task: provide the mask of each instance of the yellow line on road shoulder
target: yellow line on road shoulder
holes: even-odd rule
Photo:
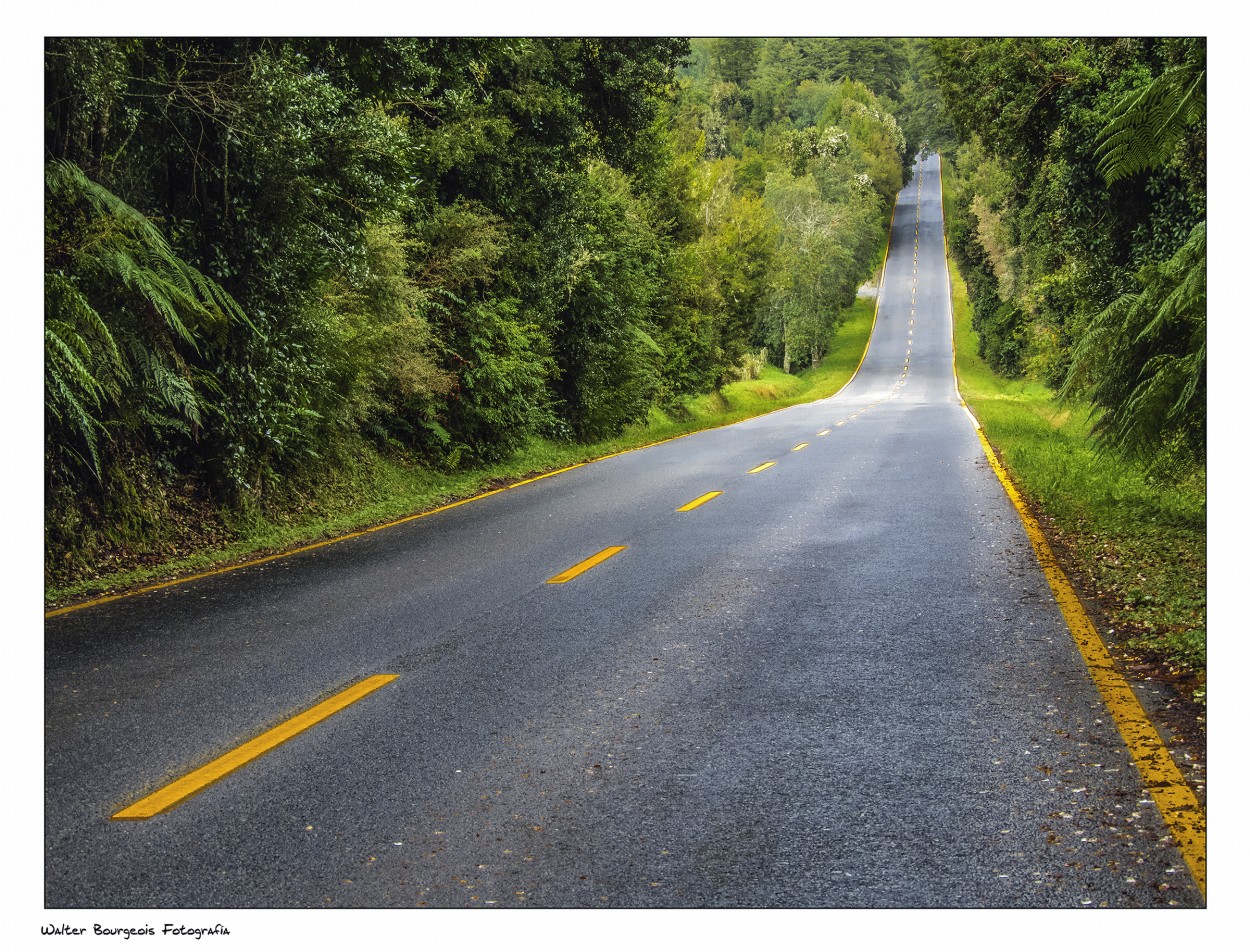
[[[748,471],[747,474],[755,474],[763,471],[775,465],[775,461],[768,461]]]
[[[517,482],[510,484],[507,488],[511,489],[526,485],[580,468],[588,464],[583,462],[559,469]]]
[[[1162,815],[1204,901],[1206,897],[1206,816],[1195,794],[1172,759],[1168,749],[1125,678],[1117,670],[1110,653],[1055,556],[1038,521],[1029,510],[959,390],[954,338],[953,295],[948,272],[948,291],[952,312],[952,369],[957,395],[972,421],[986,457],[1019,514],[1039,562],[1085,664],[1135,762],[1144,785]],[[950,259],[942,203],[942,229],[946,259]],[[945,165],[939,164],[940,175]]]
[[[722,491],[711,491],[677,508],[676,512],[686,512],[691,511],[708,502],[722,494]]]
[[[380,674],[369,677],[253,739],[118,812],[111,817],[115,820],[146,820],[170,809],[278,746],[399,677],[395,674]]]
[[[561,573],[547,580],[547,584],[563,584],[625,550],[627,546],[621,545],[608,547],[591,557],[575,565]]]
[[[284,550],[277,553],[248,560],[237,563],[112,595],[104,596],[62,607],[45,612],[45,619],[96,606],[232,572],[237,570],[256,566],[361,537],[379,531],[438,514],[504,492],[509,486],[488,491],[435,508],[364,529],[347,533],[328,539]]]
[[[1118,671],[1104,643],[1059,564],[1039,524],[1016,489],[982,430],[978,427],[977,433],[987,458],[1019,514],[1039,562],[1092,678],[1136,763],[1144,784],[1164,818],[1200,892],[1206,897],[1206,828],[1204,811],[1128,683]]]

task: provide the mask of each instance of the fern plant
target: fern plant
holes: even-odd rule
[[[1182,439],[1199,458],[1205,457],[1206,389],[1206,220],[1193,227],[1186,241],[1169,260],[1148,265],[1135,275],[1140,290],[1122,295],[1097,315],[1074,349],[1070,370],[1062,390],[1065,395],[1083,393],[1101,410],[1093,431],[1104,445],[1114,446],[1138,456],[1154,456],[1169,440]],[[1183,138],[1206,117],[1204,48],[1195,44],[1182,64],[1166,71],[1117,103],[1097,142],[1098,169],[1109,185],[1139,173],[1160,169],[1171,162]]]
[[[98,475],[100,467],[98,437],[105,429],[100,416],[103,405],[120,394],[120,385],[126,377],[125,366],[111,331],[78,288],[74,279],[59,272],[45,274],[45,409],[51,423],[74,431],[80,437],[88,455],[90,469]],[[72,446],[63,449],[79,462],[87,462]]]
[[[1183,438],[1200,458],[1204,455],[1206,384],[1206,222],[1195,227],[1183,247],[1168,261],[1144,268],[1136,277],[1141,290],[1123,295],[1096,316],[1074,350],[1071,368],[1063,389],[1063,394],[1085,393],[1101,411],[1093,430],[1103,442],[1140,456],[1151,456],[1172,434]]]
[[[1138,173],[1164,166],[1171,158],[1177,146],[1190,128],[1202,120],[1206,113],[1205,85],[1206,73],[1197,61],[1189,61],[1182,66],[1164,72],[1141,89],[1125,97],[1113,108],[1110,119],[1100,135],[1095,153],[1099,170],[1109,185]]]
[[[179,344],[196,353],[207,338],[222,333],[233,322],[248,319],[224,288],[177,256],[155,224],[70,162],[55,159],[46,164],[45,299],[45,408],[50,459],[85,467],[99,480],[102,470],[101,445],[116,425],[135,427],[141,440],[157,420],[200,426],[205,381],[180,358]]]

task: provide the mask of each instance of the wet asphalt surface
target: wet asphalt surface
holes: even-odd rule
[[[901,194],[874,338],[860,373],[838,396],[605,460],[425,518],[272,562],[48,619],[45,638],[45,901],[48,908],[577,907],[1146,907],[1202,904],[1063,623],[1016,514],[989,466],[954,389],[936,158]],[[116,810],[370,674],[399,674],[399,679],[161,815],[140,823],[109,820]],[[614,544],[629,548],[562,586],[545,580]],[[724,494],[687,513],[676,508],[714,489]]]

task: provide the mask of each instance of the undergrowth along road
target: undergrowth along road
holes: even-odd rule
[[[102,596],[134,590],[328,540],[418,514],[495,489],[616,454],[832,395],[853,377],[871,336],[876,299],[862,296],[848,310],[827,356],[816,366],[791,374],[766,364],[756,379],[736,381],[706,395],[684,398],[668,411],[653,407],[647,419],[613,439],[594,444],[534,440],[502,463],[448,472],[373,454],[354,472],[329,472],[317,495],[294,500],[280,511],[223,512],[186,507],[167,523],[167,536],[138,545],[115,545],[95,564],[75,567],[45,578],[45,610],[51,611]]]

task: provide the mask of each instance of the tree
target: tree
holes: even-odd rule
[[[543,244],[552,252],[544,285],[558,374],[556,388],[562,412],[578,439],[597,441],[644,416],[658,385],[658,361],[662,354],[655,340],[652,306],[661,264],[661,247],[643,206],[632,193],[627,178],[606,163],[595,162],[563,183],[561,204],[550,220]]]
[[[709,66],[714,75],[726,82],[731,83],[739,87],[745,87],[752,77],[755,68],[761,41],[757,38],[745,37],[714,38],[707,42],[709,53]]]
[[[1152,456],[1174,439],[1182,440],[1198,458],[1205,458],[1206,385],[1206,220],[1195,225],[1184,245],[1166,262],[1145,265],[1135,276],[1139,289],[1122,295],[1096,316],[1076,349],[1063,392],[1087,396],[1102,411],[1093,430],[1103,442],[1139,456]],[[1109,185],[1162,167],[1174,161],[1196,129],[1205,129],[1205,49],[1190,43],[1182,61],[1119,100],[1099,138],[1098,167]]]
[[[842,299],[844,276],[852,262],[849,250],[839,241],[843,224],[837,210],[822,199],[817,181],[810,175],[795,177],[784,171],[769,176],[764,200],[779,222],[779,236],[769,294],[763,314],[770,345],[782,354],[782,370],[790,373],[791,361],[798,356],[814,367],[826,350]]]

